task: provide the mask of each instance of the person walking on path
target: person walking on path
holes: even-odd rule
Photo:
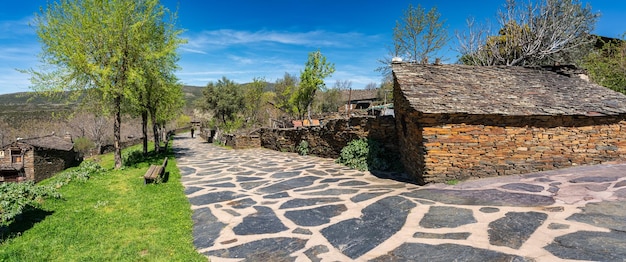
[[[193,127],[192,126],[190,132],[191,130],[191,138],[195,137],[194,136],[194,131],[195,131]]]

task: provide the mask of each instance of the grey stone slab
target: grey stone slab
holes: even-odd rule
[[[293,189],[298,188],[309,186],[313,184],[317,180],[321,178],[314,176],[306,176],[294,178],[280,182],[258,189],[259,192],[271,194],[285,191]]]
[[[441,234],[435,233],[417,232],[412,236],[415,238],[439,239],[446,239],[461,240],[465,240],[472,234],[468,232],[454,233],[447,233]]]
[[[436,189],[421,189],[410,192],[402,193],[403,196],[414,198],[430,200],[446,204],[463,205],[499,206],[514,206],[527,207],[546,206],[554,204],[554,200],[552,197],[539,195],[511,192],[504,192],[496,189],[476,190],[458,190]]]
[[[621,188],[623,189],[616,190],[613,195],[618,198],[622,199],[626,199],[626,188]]]
[[[199,249],[205,248],[213,246],[221,231],[227,224],[221,222],[214,216],[209,208],[200,208],[193,211],[192,219],[194,224],[193,231],[193,242],[195,247]]]
[[[352,178],[326,178],[328,179],[324,179],[319,182],[322,183],[333,183],[345,180],[348,180]]]
[[[591,191],[596,192],[601,192],[607,190],[610,185],[610,183],[605,183],[601,184],[597,183],[599,184],[593,183],[595,184],[589,184],[585,185],[585,188]]]
[[[524,183],[512,183],[501,186],[501,188],[511,190],[517,191],[532,192],[540,192],[544,190],[544,187],[539,185],[530,184]]]
[[[281,205],[278,209],[283,209],[294,208],[310,206],[331,203],[343,201],[339,198],[335,197],[321,197],[317,198],[305,198],[307,199],[299,198],[289,200]]]
[[[321,260],[318,256],[318,255],[329,252],[329,248],[323,245],[318,245],[314,246],[305,251],[304,254],[313,262],[320,262]]]
[[[498,246],[506,246],[515,249],[519,249],[525,242],[547,218],[547,214],[539,212],[508,212],[505,216],[490,223],[488,232],[490,244]]]
[[[386,192],[374,192],[370,193],[361,193],[350,198],[351,201],[355,203],[361,202],[373,198],[377,197],[385,193]]]
[[[340,183],[339,182],[338,186],[347,186],[345,187],[352,186],[358,186],[369,185],[369,183],[362,181],[348,181]]]
[[[473,215],[472,210],[463,208],[452,207],[442,206],[431,206],[428,211],[424,216],[419,223],[420,226],[426,228],[455,228],[464,225],[475,223],[477,222]]]
[[[322,196],[345,195],[346,194],[354,194],[358,192],[360,190],[354,189],[336,189],[332,188],[334,189],[329,189],[321,191],[305,193],[302,195]]]
[[[324,189],[330,186],[328,185],[330,184],[323,184],[319,185],[308,187],[298,189],[294,189],[294,192],[300,192],[311,191]]]
[[[180,173],[182,177],[194,174],[196,171],[196,169],[194,168],[182,166],[183,167],[179,167]]]
[[[553,194],[556,194],[559,190],[559,188],[557,187],[550,187],[546,190],[549,192]]]
[[[241,216],[241,214],[231,209],[229,209],[223,208],[225,209],[220,209],[225,212],[226,212],[235,217],[237,217]]]
[[[204,194],[194,197],[190,198],[189,200],[192,205],[205,205],[215,203],[232,200],[243,197],[247,197],[245,195],[230,191],[220,191],[218,192],[212,192]]]
[[[263,185],[267,184],[268,182],[267,180],[263,180],[261,181],[247,182],[243,182],[239,184],[243,189],[248,190],[256,188]]]
[[[232,183],[228,182],[226,183],[222,183],[214,184],[206,185],[211,187],[226,188],[232,188],[236,187],[236,185]]]
[[[584,176],[586,177],[581,177],[570,180],[569,181],[569,182],[574,183],[597,183],[612,182],[617,180],[617,177],[596,176]]]
[[[201,190],[205,188],[198,187],[194,187],[192,186],[190,187],[185,188],[184,193],[187,195],[189,195]]]
[[[481,207],[479,210],[480,212],[485,213],[495,213],[500,211],[500,209],[499,208],[489,207]]]
[[[279,192],[281,193],[277,193],[268,195],[264,195],[263,198],[266,199],[276,199],[289,197],[289,194],[286,192]]]
[[[405,198],[398,196],[390,196],[382,199],[364,208],[361,217],[342,221],[321,230],[322,235],[336,248],[344,254],[352,259],[356,259],[382,243],[402,228],[410,211],[416,204]]]
[[[321,177],[324,177],[329,175],[328,173],[322,170],[312,169],[308,170],[307,171],[307,172]]]
[[[603,232],[581,231],[568,234],[555,238],[552,243],[544,248],[554,255],[562,259],[600,261],[626,261],[626,233],[622,231],[613,231],[607,232]]]
[[[279,262],[288,261],[295,261],[296,258],[290,255],[293,253],[304,248],[308,240],[296,238],[279,237],[277,238],[267,238],[251,242],[225,249],[205,252],[204,254],[208,256],[213,256],[225,258],[244,258],[243,261],[250,262],[255,262],[264,261],[268,262],[273,261]]]
[[[570,227],[570,225],[563,224],[559,223],[550,223],[547,228],[553,230],[569,229]]]
[[[581,213],[576,213],[566,219],[568,220],[581,222],[600,227],[626,232],[626,202],[622,201],[616,201],[612,202],[604,201],[606,202],[590,203],[583,207]]]
[[[236,176],[239,182],[239,177],[245,178],[246,177],[250,177],[250,176],[255,174],[255,172],[253,171],[247,171],[243,172],[240,172],[233,175]]]
[[[233,168],[229,168],[225,171],[234,172],[241,172],[246,171],[246,169],[241,167],[231,167]],[[237,164],[237,162],[233,162],[233,164]]]
[[[284,231],[288,229],[280,220],[272,210],[271,208],[258,206],[253,207],[258,211],[256,213],[246,216],[241,223],[233,228],[233,232],[238,235],[246,235],[263,234],[276,233]]]
[[[272,174],[271,177],[276,179],[283,178],[290,178],[298,176],[301,174],[301,171],[293,171],[289,172],[280,172]]]
[[[614,188],[616,188],[625,187],[626,185],[626,180],[621,180],[623,181],[620,181],[616,183],[615,182]]]
[[[312,232],[308,229],[297,227],[299,228],[294,229],[292,232],[292,233],[297,234],[308,235],[312,235]]]
[[[307,165],[305,166],[292,168],[295,170],[306,170],[315,168],[315,165]]]
[[[260,177],[242,176],[236,176],[236,181],[239,182],[243,182],[256,181],[261,180],[264,178]]]
[[[226,204],[231,206],[232,207],[237,209],[241,209],[245,208],[250,207],[256,204],[257,202],[250,198],[245,198],[243,199],[237,200],[226,203]]]
[[[323,225],[329,223],[331,218],[335,216],[339,215],[347,210],[346,206],[342,204],[338,205],[332,205],[322,206],[310,209],[289,211],[285,212],[285,216],[296,224],[300,226],[316,226]]]
[[[451,261],[477,262],[494,261],[520,262],[535,261],[531,259],[489,250],[454,244],[446,244],[434,245],[415,243],[405,243],[384,255],[368,261],[375,262],[410,261],[448,262]]]

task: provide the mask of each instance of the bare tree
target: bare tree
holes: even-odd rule
[[[498,22],[501,28],[496,36],[483,37],[484,32],[470,32],[466,39],[460,39],[461,62],[482,65],[498,64],[512,66],[523,66],[562,63],[572,63],[579,58],[575,53],[581,53],[579,50],[594,40],[588,35],[593,29],[599,14],[593,12],[590,5],[583,6],[579,0],[539,0],[534,2],[530,1],[520,4],[513,0],[507,0],[505,6],[498,13]]]
[[[388,78],[391,74],[390,66],[392,57],[400,57],[405,61],[427,64],[426,63],[442,58],[437,56],[438,51],[448,42],[449,38],[445,24],[446,20],[442,18],[436,7],[432,7],[428,12],[419,5],[416,8],[409,4],[408,8],[404,10],[403,15],[400,20],[396,21],[396,25],[393,32],[393,41],[392,46],[388,48],[388,55],[384,58],[377,60],[383,65],[376,70],[382,73],[384,77]]]
[[[351,89],[352,85],[352,82],[348,80],[337,80],[334,85],[333,88],[340,90],[347,90]]]

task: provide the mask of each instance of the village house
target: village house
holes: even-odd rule
[[[74,151],[71,135],[67,134],[63,137],[52,135],[34,138],[20,139],[0,148],[0,182],[33,181],[37,182],[50,177],[56,173],[70,167],[77,166],[82,160],[77,152]]]
[[[626,154],[626,96],[582,79],[575,72],[517,67],[484,67],[460,65],[419,65],[401,62],[392,64],[394,79],[394,105],[401,158],[406,170],[418,183],[443,182],[460,179],[519,174],[553,169],[576,165],[594,164],[623,159]]]

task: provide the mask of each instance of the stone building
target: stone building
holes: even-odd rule
[[[451,180],[526,173],[553,169],[575,165],[594,164],[609,161],[623,159],[626,154],[626,96],[584,80],[574,73],[554,70],[513,67],[482,67],[459,65],[418,65],[406,63],[393,63],[392,67],[394,76],[394,103],[396,114],[396,124],[402,161],[407,172],[415,178],[418,183],[443,182]]]
[[[52,176],[56,173],[70,167],[77,166],[82,160],[74,150],[71,136],[60,137],[52,135],[36,138],[20,139],[0,148],[0,182],[22,181],[27,180],[38,182]]]

